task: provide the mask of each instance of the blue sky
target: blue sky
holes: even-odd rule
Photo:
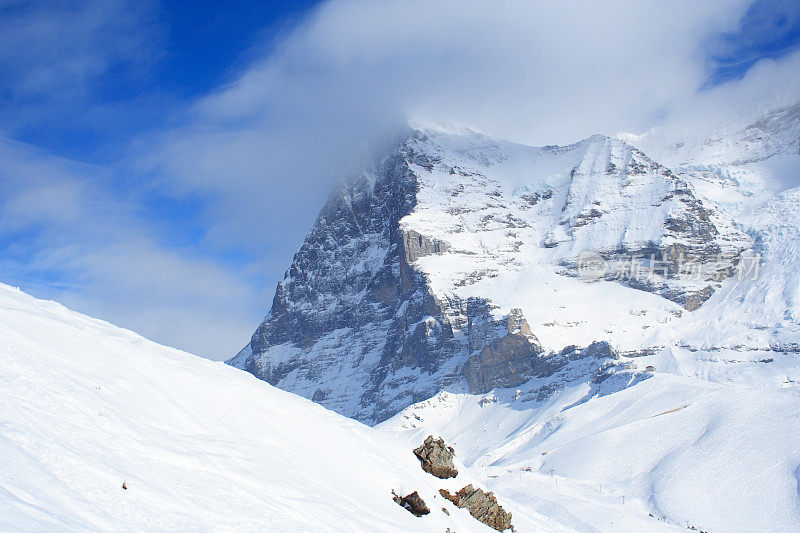
[[[293,2],[229,0],[222,10],[219,2],[189,0],[164,2],[145,0],[137,2],[110,0],[94,2],[7,1],[0,4],[4,21],[3,32],[13,36],[5,40],[15,43],[4,55],[3,66],[11,74],[0,79],[0,90],[5,126],[13,128],[16,139],[54,150],[93,159],[102,159],[103,151],[128,142],[137,131],[162,127],[179,107],[227,82],[255,56],[268,53],[282,35],[301,19],[316,2],[302,0]],[[43,41],[43,45],[34,47],[33,66],[26,59],[31,39]],[[66,65],[69,59],[88,55],[83,68]],[[30,79],[38,72],[50,69],[38,88]],[[44,121],[33,107],[54,112]],[[87,20],[93,21],[86,28],[74,28]],[[96,50],[118,40],[122,42],[111,45],[107,51]],[[66,97],[57,97],[55,91],[66,91]],[[70,43],[68,34],[81,43]],[[90,107],[95,109],[88,117],[85,111]]]
[[[598,132],[643,131],[653,126],[690,128],[744,112],[780,96],[791,99],[797,96],[800,5],[794,2],[736,0],[668,3],[643,1],[596,3],[422,1],[418,0],[300,2],[109,0],[60,2],[0,0],[0,281],[138,331],[155,340],[221,360],[240,348],[268,309],[274,289],[334,183],[352,173],[368,148],[408,117],[454,121],[529,144],[568,143]]]
[[[750,5],[734,30],[713,36],[710,40],[708,56],[709,74],[705,87],[711,87],[727,81],[741,79],[754,64],[765,58],[779,58],[797,49],[800,44],[800,3],[791,1],[771,0],[757,0]]]

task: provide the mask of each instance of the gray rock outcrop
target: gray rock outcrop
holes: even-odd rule
[[[498,503],[496,498],[492,492],[485,492],[479,488],[475,488],[470,484],[453,494],[444,489],[440,489],[440,494],[459,508],[467,508],[471,515],[477,520],[498,531],[503,531],[507,529],[513,529],[511,522],[512,514],[504,510]]]
[[[496,387],[514,387],[527,381],[544,367],[538,357],[544,351],[531,331],[529,326],[519,309],[513,309],[507,320],[507,333],[503,336],[493,340],[486,346],[469,357],[461,370],[468,381],[470,392],[480,394],[485,393]]]
[[[440,479],[445,479],[458,476],[458,472],[453,464],[454,450],[452,447],[446,445],[442,438],[434,440],[433,436],[428,436],[422,445],[412,451],[420,462],[423,470]]]

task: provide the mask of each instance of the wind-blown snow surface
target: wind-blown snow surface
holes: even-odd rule
[[[454,507],[450,517],[441,512],[444,501],[435,491],[441,487],[455,490],[472,479],[441,481],[423,473],[411,451],[413,442],[402,442],[329,411],[309,401],[274,388],[244,372],[147,341],[132,332],[74,313],[55,303],[37,300],[15,289],[0,284],[0,531],[102,530],[107,531],[183,530],[228,531],[446,531],[492,531]],[[405,494],[417,489],[434,512],[418,519],[392,501],[390,490]]]
[[[439,487],[454,491],[469,483],[494,489],[502,506],[513,513],[513,522],[518,531],[677,530],[676,525],[649,517],[645,505],[622,504],[612,492],[599,492],[588,482],[553,484],[553,479],[526,473],[525,486],[494,486],[494,474],[466,468],[461,457],[470,461],[475,449],[491,447],[497,435],[476,433],[472,444],[460,437],[455,461],[460,473],[456,479],[439,480],[423,472],[411,451],[428,433],[369,428],[294,395],[272,387],[245,372],[150,342],[134,333],[73,312],[55,303],[38,300],[0,283],[0,531],[157,531],[161,530],[242,531],[447,531],[470,532],[493,531],[437,495]],[[432,513],[418,519],[391,501],[391,489],[403,494],[418,490]]]
[[[473,482],[494,490],[519,531],[617,531],[682,530],[687,523],[710,531],[798,530],[798,480],[800,468],[800,397],[796,387],[760,389],[664,374],[624,387],[577,383],[540,402],[525,400],[527,390],[542,386],[539,382],[481,397],[446,393],[411,407],[377,428],[369,428],[231,368],[152,343],[134,334],[0,284],[0,529],[19,531],[96,530],[446,531],[490,531],[437,496],[436,488],[456,489]],[[443,481],[424,474],[410,451],[429,433],[444,435],[456,448],[459,478]],[[391,489],[403,494],[418,490],[433,512],[417,519],[390,500]]]
[[[597,509],[589,513],[584,506],[587,493],[621,505],[623,516],[645,510],[664,523],[693,526],[704,531],[800,531],[800,447],[800,396],[796,388],[771,390],[719,384],[668,374],[658,374],[616,393],[588,398],[589,386],[585,384],[566,389],[545,402],[534,406],[517,399],[519,392],[499,391],[484,397],[443,392],[428,401],[413,405],[377,427],[388,430],[409,430],[410,434],[440,433],[460,451],[462,461],[487,480],[488,487],[517,501],[524,511],[544,513],[583,532],[604,529]],[[617,520],[617,530],[636,530],[620,522],[619,508],[609,509],[605,520]]]

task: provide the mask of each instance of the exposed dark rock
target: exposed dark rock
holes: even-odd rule
[[[710,298],[714,291],[713,287],[709,285],[703,289],[694,293],[687,299],[683,305],[685,309],[689,311],[693,311],[699,308],[704,302]]]
[[[595,341],[581,351],[581,357],[592,357],[598,359],[604,358],[619,359],[619,356],[607,341]]]
[[[498,503],[496,498],[492,492],[485,493],[481,488],[474,489],[471,484],[462,488],[454,494],[444,489],[440,489],[440,494],[459,508],[467,508],[472,516],[481,522],[498,531],[503,531],[507,529],[513,529],[511,522],[512,517],[511,513],[505,511]]]
[[[507,320],[507,334],[491,341],[477,352],[469,357],[462,369],[463,374],[467,378],[471,393],[483,394],[496,387],[511,387],[523,384],[543,368],[539,356],[544,352],[519,309],[512,309]]]
[[[311,399],[315,402],[320,403],[326,398],[328,393],[324,390],[322,389],[317,389],[314,393]]]
[[[525,336],[535,342],[536,340],[527,321],[523,315],[521,309],[515,308],[510,310],[507,320],[507,329],[509,334],[516,334]]]
[[[430,510],[420,496],[416,490],[407,496],[399,496],[393,490],[392,492],[393,500],[414,515],[418,517],[429,514]]]
[[[433,255],[444,253],[448,247],[447,243],[427,237],[413,230],[403,231],[403,242],[405,253],[405,258],[408,263],[412,263],[422,256]]]
[[[476,394],[483,394],[497,387],[505,388],[519,385],[527,381],[534,376],[537,364],[536,357],[543,352],[542,348],[523,335],[517,334],[509,334],[493,341],[479,352],[469,357],[462,370],[469,383],[470,392]]]
[[[458,472],[453,465],[454,449],[446,444],[442,438],[434,440],[432,435],[426,438],[423,444],[413,451],[416,456],[420,461],[422,469],[427,472],[438,478],[445,479],[457,476]]]

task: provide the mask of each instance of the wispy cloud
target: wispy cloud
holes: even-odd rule
[[[152,65],[159,58],[159,42],[163,41],[163,31],[158,22],[158,9],[154,0],[119,0],[51,2],[44,0],[4,0],[0,5],[0,119],[7,134],[42,139],[55,134],[59,123],[73,125],[68,131],[72,134],[81,129],[106,129],[109,125],[109,115],[120,100],[138,98],[141,81],[147,77]]]
[[[793,86],[798,76],[784,66],[757,65],[763,72],[702,92],[708,73],[707,43],[714,37],[738,30],[750,1],[663,2],[659,1],[579,2],[562,3],[517,1],[485,2],[394,0],[383,1],[335,0],[323,4],[270,54],[253,62],[236,80],[194,103],[180,126],[145,140],[132,158],[178,196],[188,191],[209,198],[209,235],[217,241],[262,251],[286,250],[286,241],[299,242],[333,182],[347,175],[369,146],[408,117],[458,122],[499,136],[531,144],[569,143],[596,133],[636,132],[671,123],[712,122],[741,114],[743,109],[782,91],[797,94]]]
[[[712,36],[706,44],[708,48],[709,75],[706,82],[706,86],[712,86],[731,79],[741,79],[754,64],[763,59],[775,59],[800,48],[800,3],[777,0],[756,0],[746,11],[735,30]]]
[[[196,251],[165,246],[163,234],[166,228],[152,225],[143,217],[139,202],[111,194],[114,176],[107,170],[54,157],[38,149],[0,137],[0,243],[5,249],[0,258],[2,282],[18,284],[24,279],[23,287],[37,295],[49,297],[92,315],[104,317],[146,334],[155,340],[214,358],[225,358],[239,348],[254,327],[264,304],[247,284],[247,276],[214,258],[204,257]]]

